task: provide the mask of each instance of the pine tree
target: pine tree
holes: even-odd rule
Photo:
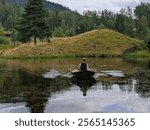
[[[25,7],[25,11],[22,18],[19,23],[19,26],[17,28],[19,35],[18,37],[19,41],[24,42],[24,43],[29,41],[33,38],[35,46],[36,44],[36,39],[38,38],[40,39],[47,38],[52,35],[51,34],[46,24],[45,19],[47,14],[46,10],[44,10],[43,0],[28,0],[28,1]]]

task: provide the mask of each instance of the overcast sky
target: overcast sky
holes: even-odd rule
[[[85,10],[89,9],[90,10],[101,10],[106,9],[110,10],[114,12],[118,12],[121,8],[129,6],[132,8],[134,8],[134,7],[142,2],[150,2],[150,0],[47,0],[50,1],[61,4],[68,7],[72,10],[76,10],[81,13]]]

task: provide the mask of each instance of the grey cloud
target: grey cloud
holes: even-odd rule
[[[135,8],[134,7],[142,2],[150,2],[150,0],[48,0],[54,2],[59,3],[70,8],[70,9],[79,11],[81,14],[84,10],[88,9],[93,10],[101,10],[106,9],[116,12],[120,10],[122,8],[126,8],[124,7],[130,6],[131,8]]]

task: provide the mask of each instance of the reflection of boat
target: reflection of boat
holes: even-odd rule
[[[95,84],[96,82],[95,78],[93,78],[93,77],[87,80],[82,80],[84,79],[80,80],[82,79],[77,79],[77,78],[73,76],[71,79],[72,84],[74,84],[80,87],[80,89],[83,93],[83,96],[86,96],[87,94],[87,90]]]
[[[95,71],[94,70],[80,71],[77,69],[73,70],[71,73],[74,75],[72,76],[78,79],[88,79],[92,78],[95,73]]]

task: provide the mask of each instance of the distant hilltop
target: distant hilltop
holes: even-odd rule
[[[47,9],[55,12],[62,11],[72,11],[70,9],[62,5],[48,1],[44,0],[44,4],[46,8]],[[0,0],[0,2],[6,2],[11,4],[24,6],[27,2],[29,0]]]

